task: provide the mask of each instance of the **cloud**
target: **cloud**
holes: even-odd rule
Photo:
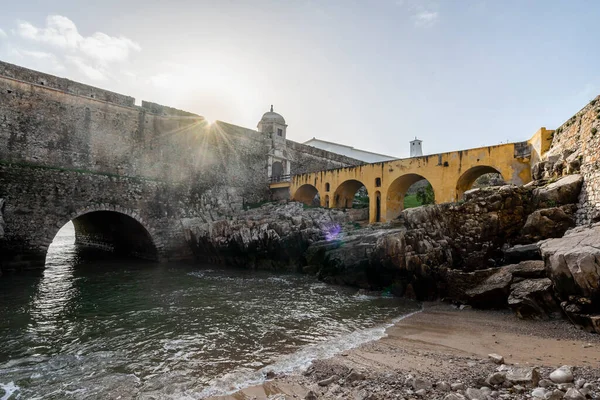
[[[8,36],[5,31],[1,28],[0,29],[0,39],[5,38]]]
[[[408,10],[416,27],[430,27],[436,24],[440,17],[438,10],[438,4],[433,0],[396,0],[395,2],[396,6],[404,8]]]
[[[61,65],[71,67],[90,80],[99,81],[108,79],[112,74],[115,64],[122,64],[128,61],[133,53],[141,51],[141,46],[133,40],[123,36],[112,36],[102,32],[96,32],[88,36],[82,35],[74,22],[65,16],[57,15],[49,15],[46,19],[45,26],[38,26],[26,21],[18,21],[16,28],[12,31],[15,39],[19,41],[19,45],[14,47],[20,56],[39,60],[52,54],[56,59],[53,65]],[[35,51],[27,48],[27,47],[36,47]]]
[[[101,69],[88,64],[86,61],[81,58],[74,56],[67,56],[66,59],[67,63],[74,66],[82,73],[87,77],[92,80],[99,81],[107,80],[108,78],[106,72]]]
[[[66,17],[58,15],[49,15],[46,20],[46,26],[42,28],[38,28],[30,23],[22,21],[18,23],[16,33],[23,38],[36,42],[44,44],[73,53],[81,53],[88,58],[104,64],[126,60],[132,52],[141,50],[140,45],[128,38],[121,36],[117,37],[108,35],[99,31],[89,36],[84,36],[79,33],[75,23]]]
[[[416,26],[425,27],[434,25],[437,21],[439,17],[438,12],[432,11],[421,11],[412,16]]]

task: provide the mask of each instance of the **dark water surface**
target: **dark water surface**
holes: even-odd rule
[[[290,371],[307,366],[309,360],[328,356],[382,336],[385,326],[394,319],[417,310],[419,305],[402,299],[357,296],[355,289],[326,285],[311,277],[294,274],[223,270],[216,266],[191,266],[183,264],[156,264],[125,260],[82,260],[74,245],[72,227],[62,229],[51,247],[43,276],[5,276],[0,279],[0,399],[19,398],[23,399],[146,398],[197,399],[211,394],[227,392],[262,380],[265,370]]]

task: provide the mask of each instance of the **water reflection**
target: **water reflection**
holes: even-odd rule
[[[43,277],[4,277],[0,281],[0,344],[0,388],[13,388],[21,398],[81,399],[114,397],[199,398],[215,389],[226,390],[261,377],[261,368],[289,369],[301,365],[311,358],[330,354],[382,334],[383,328],[372,328],[418,308],[416,304],[398,299],[356,296],[353,289],[326,285],[308,276],[265,272],[223,270],[215,266],[200,267],[181,264],[160,264],[104,257],[99,253],[83,253],[74,246],[74,231],[71,225],[60,231],[49,252]]]
[[[40,336],[31,340],[40,340],[48,347],[52,346],[53,339],[67,335],[72,327],[64,316],[69,306],[73,306],[72,301],[77,295],[77,290],[73,284],[73,269],[77,262],[77,250],[75,244],[75,233],[73,224],[69,222],[59,231],[49,248],[43,276],[31,305],[31,321],[28,327],[28,332],[33,336]],[[38,348],[36,350],[43,350]]]

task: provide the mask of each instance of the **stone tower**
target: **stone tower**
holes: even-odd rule
[[[270,181],[275,182],[281,181],[290,176],[290,163],[287,156],[286,137],[286,132],[287,126],[283,117],[279,114],[273,111],[273,105],[271,105],[270,111],[266,112],[262,117],[257,126],[259,132],[263,133],[270,141],[270,146],[268,154],[268,161],[267,174]]]
[[[417,139],[416,136],[414,140],[410,142],[410,157],[418,157],[423,155],[422,150],[422,141]]]

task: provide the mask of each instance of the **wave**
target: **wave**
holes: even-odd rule
[[[273,363],[258,370],[239,369],[223,376],[212,380],[209,387],[205,389],[199,394],[201,399],[212,396],[228,395],[245,388],[261,384],[266,381],[267,372],[272,371],[278,374],[284,374],[297,373],[307,369],[314,360],[330,358],[345,351],[358,347],[362,344],[381,339],[386,336],[385,330],[404,319],[410,317],[423,311],[423,307],[418,310],[401,316],[394,319],[389,323],[366,329],[357,331],[313,345],[306,346],[291,354],[281,356]]]
[[[3,396],[0,400],[6,400],[10,399],[12,395],[16,392],[20,390],[20,387],[14,384],[14,382],[10,382],[6,384],[0,383],[0,389],[4,390],[4,394]]]

